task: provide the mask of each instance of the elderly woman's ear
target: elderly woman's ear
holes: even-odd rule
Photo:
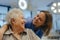
[[[14,24],[15,23],[15,19],[13,18],[11,18],[11,24]]]

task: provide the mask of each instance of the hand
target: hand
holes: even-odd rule
[[[3,36],[3,33],[1,28],[0,30],[0,40],[2,40]]]
[[[7,30],[7,25],[3,25],[2,29],[1,27],[0,30],[0,40],[2,40],[4,32]]]

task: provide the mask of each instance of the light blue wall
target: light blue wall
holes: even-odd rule
[[[53,16],[53,29],[56,30],[60,30],[60,14],[55,14],[51,15]]]
[[[4,7],[0,6],[0,26],[1,26],[6,22],[3,21],[7,12],[8,12],[8,8],[6,7]]]

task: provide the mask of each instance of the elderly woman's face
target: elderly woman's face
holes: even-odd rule
[[[24,27],[25,23],[25,19],[24,19],[23,15],[21,15],[17,18],[16,22],[17,20],[17,24],[20,24],[18,25]]]
[[[25,27],[24,28],[25,24],[25,21],[23,15],[18,16],[15,20],[14,25],[15,25],[15,29],[18,31],[21,30],[19,31],[23,31]]]
[[[43,25],[45,21],[45,14],[42,12],[39,13],[39,14],[35,16],[33,20],[33,24],[37,27]]]

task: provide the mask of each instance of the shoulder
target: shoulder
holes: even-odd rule
[[[7,25],[6,24],[4,25],[0,28],[0,40],[2,38],[5,31],[6,31]]]
[[[27,34],[29,35],[30,39],[36,40],[40,40],[40,38],[34,33],[35,32],[30,29],[27,29]]]
[[[7,24],[3,25],[0,29],[0,33],[4,33],[5,32],[7,28]]]
[[[34,30],[33,32],[30,28],[29,30],[27,27],[25,31],[29,34],[34,33],[35,35]]]
[[[30,28],[30,26],[32,22],[33,21],[27,21],[25,24],[26,29],[27,28]]]
[[[40,29],[36,31],[36,35],[40,37],[41,39],[44,33],[41,29]]]

